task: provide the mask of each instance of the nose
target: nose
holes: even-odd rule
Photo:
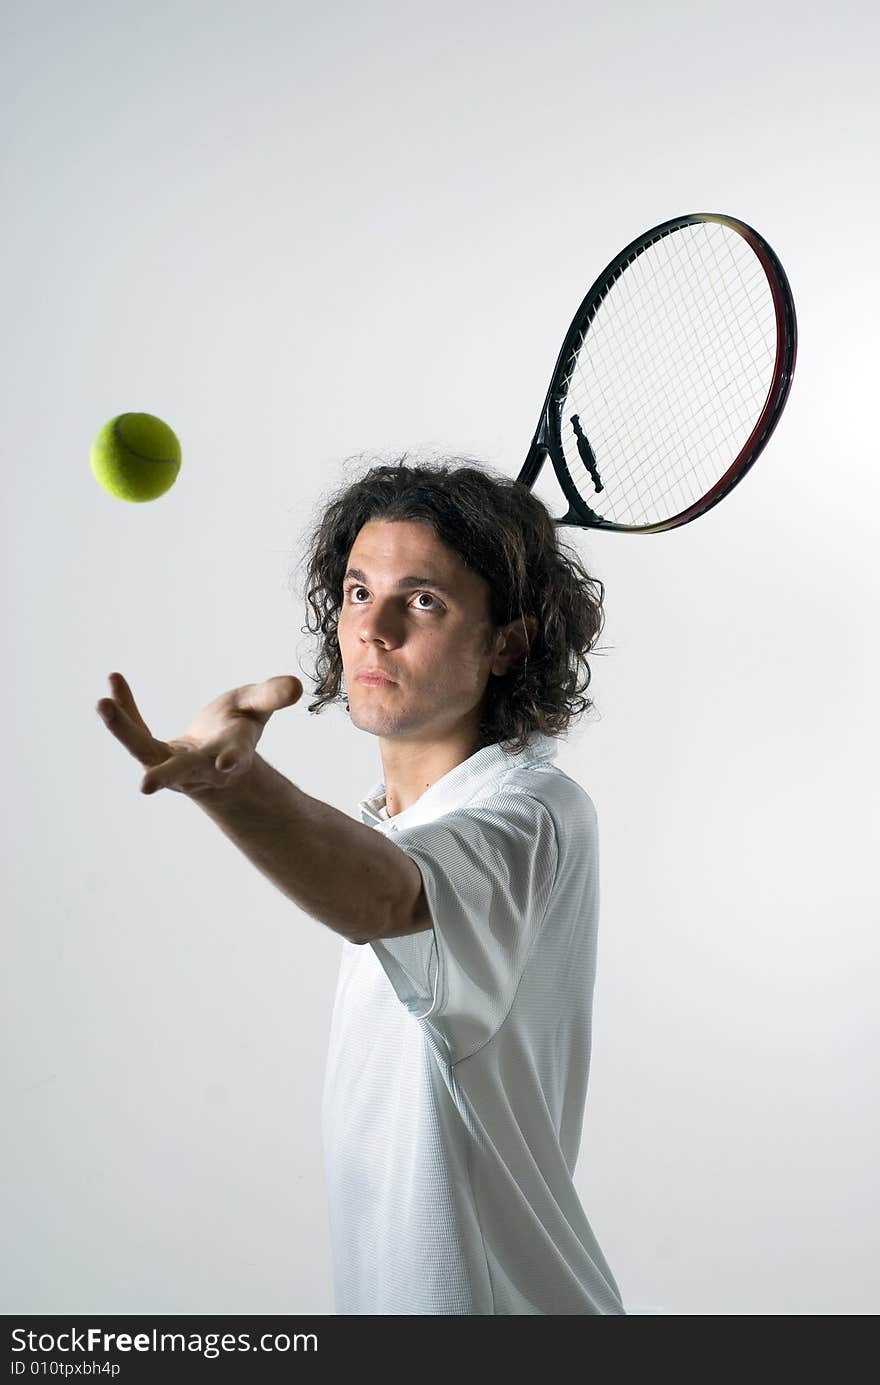
[[[394,602],[384,603],[375,600],[369,607],[365,607],[359,614],[359,620],[357,626],[360,638],[366,643],[377,641],[392,645],[398,643],[401,618],[399,614],[395,614]]]

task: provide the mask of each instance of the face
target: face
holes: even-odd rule
[[[491,674],[507,671],[511,651],[510,640],[501,635],[489,644],[489,589],[487,583],[463,562],[459,555],[441,542],[429,525],[417,522],[373,520],[362,526],[349,554],[337,629],[351,720],[359,728],[384,738],[431,742],[471,732],[476,739],[480,707]],[[374,667],[386,671],[393,682],[371,684],[357,680],[359,671]]]

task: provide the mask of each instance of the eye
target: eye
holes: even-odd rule
[[[430,607],[420,606],[419,609],[428,610],[439,609],[439,603],[436,597],[431,593],[427,591],[420,591],[415,593],[415,599],[419,600],[423,597],[428,597],[434,604]],[[352,585],[345,590],[350,597],[355,597],[358,592],[367,591],[361,586]],[[352,604],[364,604],[357,600],[354,600]]]

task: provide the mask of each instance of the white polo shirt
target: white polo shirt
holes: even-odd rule
[[[478,751],[438,780],[410,807],[389,819],[381,780],[358,806],[362,821],[394,840],[420,867],[434,927],[417,934],[358,946],[344,940],[332,1018],[322,1106],[322,1136],[330,1220],[336,1312],[342,1315],[627,1315],[617,1285],[593,1233],[572,1181],[582,1133],[588,1079],[599,904],[598,837],[595,807],[585,790],[556,765],[557,740],[535,733],[523,753],[510,755],[498,743]]]

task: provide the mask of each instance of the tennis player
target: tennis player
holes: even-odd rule
[[[596,809],[586,791],[557,765],[557,737],[593,703],[581,696],[591,680],[587,657],[603,625],[602,587],[563,546],[546,506],[525,487],[465,458],[411,465],[405,456],[340,488],[325,508],[308,544],[306,595],[319,639],[313,712],[344,700],[352,725],[377,738],[382,775],[357,804],[359,820],[305,794],[254,752],[269,715],[299,699],[303,685],[290,675],[237,689],[209,704],[177,743],[153,740],[121,675],[97,710],[148,771],[141,788],[168,787],[189,794],[269,879],[301,908],[342,936],[342,952],[325,1075],[322,1128],[337,1314],[349,1315],[626,1315],[620,1292],[573,1184],[588,1086],[600,899]]]

